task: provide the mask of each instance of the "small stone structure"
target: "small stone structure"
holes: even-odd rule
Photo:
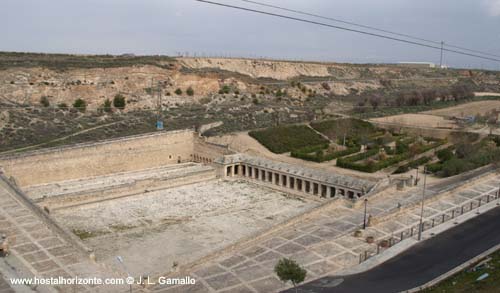
[[[253,181],[288,192],[317,196],[323,198],[333,198],[340,196],[353,200],[355,200],[361,197],[375,185],[372,182],[352,177],[285,163],[273,161],[268,159],[241,154],[236,154],[232,155],[227,155],[215,160],[214,163],[218,164],[218,170],[220,178],[240,178]]]

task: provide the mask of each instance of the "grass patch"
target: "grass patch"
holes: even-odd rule
[[[316,122],[310,123],[311,127],[332,139],[336,140],[343,139],[344,134],[348,139],[358,139],[364,136],[372,136],[376,131],[376,127],[370,123],[362,120],[347,118],[349,119],[326,120],[327,121]]]
[[[326,139],[308,127],[303,125],[294,125],[292,126],[285,126],[273,127],[262,130],[253,131],[249,132],[249,135],[254,138],[271,151],[279,154],[296,150],[312,146],[324,145],[329,143]]]
[[[491,259],[482,269],[475,270],[475,271],[469,268],[447,279],[433,287],[422,291],[424,293],[470,293],[474,292],[481,293],[494,293],[499,292],[500,284],[500,250],[490,255]],[[478,277],[485,273],[489,273],[489,277],[481,281],[476,281]]]
[[[90,231],[77,229],[73,229],[72,232],[78,237],[82,240],[88,239],[94,237],[100,236],[103,235],[108,234],[108,232],[102,231]]]

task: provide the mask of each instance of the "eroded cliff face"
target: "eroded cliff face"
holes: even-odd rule
[[[154,108],[157,102],[156,93],[151,91],[151,87],[162,89],[162,95],[165,103],[177,104],[195,102],[199,97],[218,91],[219,83],[217,79],[211,78],[204,78],[196,75],[182,74],[175,70],[169,70],[154,66],[133,66],[119,68],[71,69],[63,71],[56,71],[45,68],[17,68],[0,71],[0,94],[3,99],[16,103],[36,105],[40,102],[42,95],[48,98],[51,104],[56,105],[61,103],[72,104],[75,99],[80,98],[86,101],[90,110],[94,110],[101,106],[106,98],[112,100],[115,95],[120,94],[124,95],[127,99],[128,104],[126,109],[133,109]],[[186,89],[190,87],[194,88],[195,96],[190,96],[185,94]],[[184,92],[180,96],[174,93],[179,87]]]
[[[197,103],[204,98],[217,96],[225,86],[231,87],[231,93],[246,95],[266,94],[269,86],[273,90],[280,88],[286,91],[291,98],[301,99],[306,97],[311,91],[319,94],[343,96],[353,93],[357,94],[386,87],[383,79],[415,79],[435,76],[445,78],[444,82],[452,81],[459,74],[450,72],[443,75],[430,69],[412,69],[395,66],[350,65],[346,64],[294,62],[262,60],[202,58],[178,58],[167,66],[142,64],[102,68],[81,68],[69,67],[62,70],[38,66],[13,67],[3,66],[0,72],[0,98],[3,102],[27,105],[40,105],[40,99],[46,96],[52,106],[64,103],[71,106],[76,99],[81,98],[87,102],[89,111],[98,109],[106,99],[112,100],[115,95],[122,94],[127,98],[126,111],[141,109],[154,109],[158,102],[156,93],[151,88],[161,88],[163,106],[176,106],[188,103]],[[307,92],[290,85],[291,80],[306,81]],[[188,88],[193,89],[193,94],[188,94]]]

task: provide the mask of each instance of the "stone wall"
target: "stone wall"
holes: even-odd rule
[[[113,173],[144,169],[182,162],[192,161],[195,143],[198,139],[197,134],[189,129],[181,131],[165,132],[124,138],[88,144],[82,144],[69,147],[57,148],[32,152],[18,155],[12,155],[0,158],[0,165],[8,176],[12,176],[21,187],[74,179],[99,176]]]
[[[193,156],[193,161],[203,163],[212,163],[217,158],[219,158],[225,155],[233,154],[234,152],[230,151],[227,146],[220,145],[208,142],[202,137],[197,137],[195,140]]]

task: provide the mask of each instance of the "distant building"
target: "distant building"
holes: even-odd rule
[[[403,66],[415,68],[435,68],[440,66],[436,66],[436,64],[429,62],[399,62],[398,64],[401,66]]]

